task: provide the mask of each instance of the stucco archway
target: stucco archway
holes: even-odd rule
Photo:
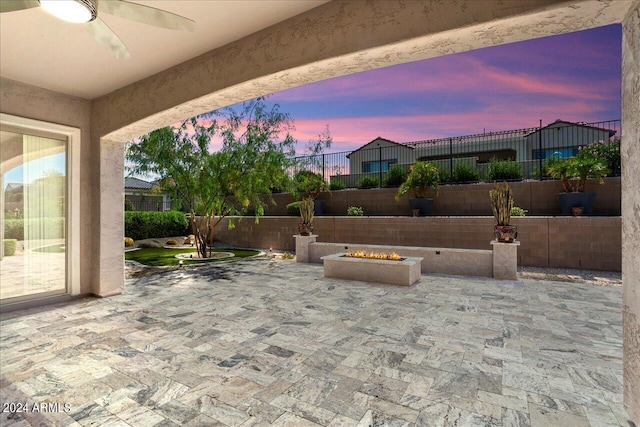
[[[332,2],[112,93],[91,102],[91,143],[95,168],[91,170],[94,191],[101,196],[92,208],[98,220],[92,231],[98,238],[94,243],[93,293],[105,296],[121,292],[124,286],[121,249],[122,218],[122,193],[123,141],[183,118],[257,96],[319,80],[379,67],[505,43],[580,30],[613,23],[623,23],[623,207],[623,259],[625,358],[625,398],[632,417],[640,419],[640,295],[638,279],[640,275],[640,196],[635,188],[640,179],[640,49],[640,0],[599,1],[523,0],[469,2],[452,0],[444,2]]]

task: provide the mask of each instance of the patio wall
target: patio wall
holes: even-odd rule
[[[621,217],[524,217],[512,219],[512,223],[518,226],[521,245],[518,251],[518,264],[525,266],[567,268],[579,268],[614,271],[621,271]],[[432,247],[470,249],[491,249],[492,234],[494,223],[493,217],[350,217],[327,216],[315,218],[314,233],[318,235],[317,242]],[[297,233],[298,217],[281,217],[262,217],[257,225],[252,217],[245,217],[239,223],[236,218],[234,230],[227,230],[228,220],[224,219],[217,229],[216,240],[241,247],[267,248],[292,251],[296,249],[293,234]]]
[[[326,215],[345,215],[348,206],[361,206],[367,215],[411,215],[408,203],[409,195],[404,195],[399,201],[395,201],[396,188],[379,188],[363,190],[344,190],[322,193],[319,198],[326,201]],[[488,183],[461,185],[445,185],[440,187],[439,195],[434,200],[434,215],[452,215],[456,216],[491,215],[488,193],[494,184]],[[526,181],[509,183],[514,193],[515,205],[528,210],[530,215],[561,215],[558,200],[558,193],[562,191],[561,182],[554,180],[549,181]],[[604,186],[590,180],[585,191],[594,191],[596,195],[594,210],[596,216],[621,216],[621,181],[620,177],[605,178]],[[274,194],[275,206],[269,206],[268,215],[286,215],[286,205],[294,200],[289,193]]]

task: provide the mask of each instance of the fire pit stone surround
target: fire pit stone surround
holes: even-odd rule
[[[421,277],[421,263],[423,258],[419,257],[403,257],[402,260],[396,260],[369,258],[348,256],[344,253],[338,253],[336,254],[328,255],[321,258],[324,265],[324,276],[328,277],[401,286],[410,286],[418,282]]]
[[[484,277],[506,280],[517,280],[517,262],[519,242],[513,243],[507,243],[491,242],[492,250],[398,246],[360,244],[319,242],[308,242],[308,247],[301,248],[300,254],[304,254],[304,262],[315,263],[322,263],[325,256],[341,253],[362,251],[369,252],[397,252],[402,257],[421,257],[421,274],[442,274]],[[298,238],[296,243],[303,243]],[[302,260],[303,256],[295,258]]]

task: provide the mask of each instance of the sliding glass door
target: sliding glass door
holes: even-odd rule
[[[0,235],[2,242],[0,249],[0,303],[17,302],[31,299],[70,293],[69,267],[70,261],[68,248],[73,244],[70,240],[69,206],[69,138],[64,134],[3,124],[0,128],[0,207]]]

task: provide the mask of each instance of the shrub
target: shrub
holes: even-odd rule
[[[478,170],[474,167],[468,163],[464,162],[460,162],[455,165],[452,177],[454,182],[462,183],[465,182],[475,182],[479,181],[480,177]]]
[[[174,239],[169,239],[166,241],[166,245],[174,246],[177,245],[177,241]]]
[[[390,187],[397,187],[401,185],[405,181],[407,177],[407,173],[406,169],[402,166],[397,164],[391,166],[388,170],[384,181],[384,185]]]
[[[509,224],[513,205],[513,201],[512,190],[506,182],[501,183],[503,184],[494,184],[493,189],[489,191],[490,200],[494,217],[497,225],[502,226],[511,225]]]
[[[331,180],[330,189],[331,190],[342,190],[346,188],[346,184],[342,181],[337,179],[333,180]]]
[[[15,253],[17,245],[17,239],[4,239],[3,242],[3,248],[4,252],[3,252],[5,256],[13,256]]]
[[[433,189],[437,196],[438,193],[438,187],[440,176],[440,172],[436,165],[430,162],[417,161],[411,168],[404,183],[400,186],[396,195],[396,200],[398,200],[402,195],[411,190],[413,193],[415,198],[426,198],[429,188]]]
[[[446,183],[451,181],[451,177],[452,177],[451,173],[447,170],[445,169],[441,169],[438,174],[439,178],[438,179],[440,183]]]
[[[294,193],[296,197],[300,199],[307,198],[311,198],[315,199],[321,191],[325,191],[329,188],[322,175],[308,170],[299,170],[294,176],[293,181]]]
[[[514,217],[525,217],[528,212],[528,210],[515,206],[513,206],[511,210],[511,216]]]
[[[597,180],[600,184],[604,184],[604,178],[610,172],[608,168],[606,159],[597,152],[597,148],[592,150],[587,148],[581,149],[575,157],[565,158],[561,158],[553,157],[548,164],[547,168],[547,172],[552,178],[561,180],[564,192],[583,192],[585,187],[586,182],[589,178]]]
[[[582,149],[581,151],[590,156],[602,159],[605,162],[610,174],[615,175],[620,175],[621,171],[620,144],[620,139],[616,138],[613,142],[604,142],[602,141],[590,144]]]
[[[347,215],[350,216],[363,216],[364,214],[363,208],[361,207],[353,206],[349,206],[347,210]]]
[[[125,212],[125,235],[129,236],[135,240],[139,240],[151,238],[158,238],[184,235],[188,234],[188,220],[185,214],[177,211],[158,212],[154,212],[132,211],[134,212]]]
[[[124,237],[124,243],[125,247],[133,247],[134,245],[134,240],[132,238],[128,237]]]
[[[494,158],[491,161],[489,165],[489,180],[493,181],[512,180],[521,180],[523,177],[523,173],[520,164],[514,161],[505,160],[507,161],[498,160]]]
[[[364,189],[377,188],[379,185],[379,180],[370,176],[364,176],[359,180],[358,184],[358,188],[360,189]]]
[[[54,218],[31,219],[5,219],[4,224],[5,238],[10,239],[25,240],[24,236],[25,222],[32,228],[41,230],[43,234],[40,238],[47,239],[60,239],[65,237],[64,229],[65,225],[65,221],[64,217],[52,217]]]
[[[299,216],[300,214],[300,202],[298,201],[296,202],[290,203],[286,206],[287,214],[291,216]]]
[[[124,204],[124,210],[127,211],[134,211],[135,209],[134,205],[132,201],[128,199],[125,199]]]

